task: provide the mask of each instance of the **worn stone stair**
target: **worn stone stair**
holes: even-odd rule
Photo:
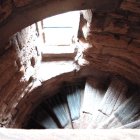
[[[101,127],[98,128],[115,128],[120,127],[135,122],[137,120],[139,120],[140,116],[140,97],[138,93],[135,93],[134,96],[133,96],[128,99],[122,104],[121,105],[109,118],[109,119],[105,122],[104,123]]]
[[[140,129],[140,117],[139,120],[133,122],[125,125],[121,127],[118,128],[121,129]]]
[[[91,123],[89,128],[95,128],[100,126],[100,124],[104,123],[105,120],[109,118],[110,118],[110,117],[113,113],[120,105],[124,99],[126,97],[120,97],[121,95],[125,95],[125,94],[127,91],[127,87],[122,80],[117,78],[113,78],[110,83],[108,87],[107,91],[106,91],[104,96],[100,103],[100,106],[98,107],[98,111],[94,117],[93,121]]]
[[[46,129],[51,128],[49,129],[53,129],[58,128],[56,121],[54,121],[51,115],[49,114],[51,113],[49,113],[40,106],[36,109],[39,110],[35,112],[38,112],[32,116],[34,116],[33,119],[34,121],[38,123],[38,124]]]
[[[60,128],[69,129],[100,129],[98,128],[104,129],[108,129],[117,128],[122,129],[129,128],[133,129],[140,128],[140,99],[139,88],[134,88],[136,87],[131,88],[127,82],[119,77],[115,77],[110,80],[100,81],[91,78],[87,78],[86,81],[74,83],[68,83],[63,86],[59,93],[47,99],[42,103],[39,106],[32,114],[27,128],[50,129],[56,129]]]
[[[94,80],[92,78],[88,78],[86,82],[84,94],[84,97],[82,107],[81,119],[81,123],[80,128],[87,128],[87,127],[95,117],[98,112],[98,109],[103,98],[105,93],[106,89],[98,88],[98,83]]]

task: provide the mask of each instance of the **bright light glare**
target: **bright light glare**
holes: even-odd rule
[[[79,11],[75,11],[73,12],[69,12],[62,14],[57,15],[49,18],[47,18],[43,20],[43,24],[45,35],[46,41],[46,45],[51,46],[69,46],[72,42],[72,38],[77,36],[78,28],[79,27],[80,13]]]

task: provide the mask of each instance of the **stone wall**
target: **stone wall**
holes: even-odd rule
[[[47,17],[50,16],[68,11],[75,10],[83,9],[94,8],[98,10],[105,10],[109,11],[113,10],[117,7],[120,0],[114,0],[116,1],[108,0],[102,0],[102,2],[101,2],[97,0],[59,0],[40,0],[42,1],[36,0],[0,0],[0,55],[1,55],[9,38],[11,36],[15,33],[24,28]]]
[[[120,0],[113,1],[111,0],[102,0],[102,2],[95,0],[82,1],[82,0],[51,1],[45,0],[41,1],[35,0],[4,0],[6,1],[1,0],[0,3],[0,78],[0,108],[0,123],[1,127],[21,127],[28,114],[35,105],[36,101],[42,100],[46,95],[45,91],[49,91],[52,92],[52,85],[55,85],[55,89],[59,88],[55,78],[45,82],[40,88],[35,89],[36,86],[40,85],[40,81],[36,78],[36,74],[40,60],[40,54],[39,49],[40,45],[36,40],[38,38],[35,24],[29,26],[31,24],[48,16],[66,11],[89,8],[93,8],[92,11],[83,14],[82,26],[80,26],[81,34],[79,38],[83,45],[90,47],[84,50],[84,59],[87,61],[86,68],[90,68],[90,73],[94,72],[95,69],[112,75],[119,75],[138,85],[140,84],[140,45],[140,9],[139,7],[140,3],[135,0],[122,0],[122,4]],[[76,76],[73,72],[66,75],[56,77],[62,82],[67,79],[71,79]],[[120,8],[116,9],[116,4],[118,7],[118,1],[120,5]],[[21,30],[22,28],[28,26],[26,29]],[[13,34],[20,30],[17,34]],[[10,43],[8,43],[10,36]]]
[[[13,120],[17,113],[19,108],[17,108],[19,103],[25,95],[26,94],[28,94],[28,91],[31,86],[35,80],[36,78],[36,74],[41,58],[39,51],[39,46],[36,28],[35,24],[32,25],[24,29],[12,36],[8,47],[4,54],[0,57],[0,97],[1,95],[0,102],[0,107],[1,105],[0,114],[0,126],[3,127],[1,126],[7,127],[9,124],[11,120]]]
[[[0,114],[0,127],[20,128],[26,123],[29,118],[29,116],[32,111],[42,100],[51,95],[56,93],[56,91],[61,85],[63,81],[70,81],[74,79],[75,78],[77,78],[74,71],[60,75],[43,82],[42,84],[42,81],[38,75],[39,70],[41,66],[41,52],[43,45],[43,41],[39,32],[40,24],[40,22],[33,24],[23,29],[12,36],[10,38],[9,42],[7,46],[5,46],[4,52],[0,57],[0,97],[1,95],[0,102],[0,107],[1,105]]]
[[[89,62],[86,64],[86,68],[88,64],[88,66],[93,68],[93,70],[96,69],[106,72],[110,72],[111,74],[120,75],[130,81],[136,84],[140,85],[140,16],[139,12],[140,10],[138,7],[140,3],[134,0],[125,0],[120,4],[120,8],[119,8],[114,12],[97,12],[93,10],[89,12],[83,13],[83,16],[81,16],[81,24],[82,26],[80,31],[79,32],[79,37],[81,42],[84,42],[83,46],[86,45],[90,48],[84,50],[84,59]]]

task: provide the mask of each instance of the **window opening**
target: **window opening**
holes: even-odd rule
[[[74,12],[69,12],[61,14],[51,17],[47,18],[43,20],[43,30],[44,28],[45,37],[46,43],[45,41],[46,46],[70,46],[74,37],[77,37],[78,28],[79,26],[80,12],[78,11],[72,11]]]
[[[74,51],[75,47],[74,42],[77,38],[78,31],[80,19],[80,11],[71,11],[73,12],[69,12],[53,16],[45,19],[41,21],[42,30],[41,32],[44,43],[45,44],[43,48],[42,53],[43,60],[48,60],[49,62],[50,58],[52,60],[56,58],[57,60],[64,58],[68,59],[74,57]]]

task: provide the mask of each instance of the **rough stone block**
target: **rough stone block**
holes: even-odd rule
[[[136,13],[139,13],[140,15],[140,3],[127,1],[123,1],[121,4],[120,8],[124,10]]]
[[[25,6],[31,2],[33,0],[13,0],[16,7],[20,7]]]
[[[91,42],[94,46],[94,43],[97,44],[108,46],[120,48],[127,48],[128,44],[128,43],[130,40],[131,39],[124,36],[118,36],[120,35],[116,36],[111,34],[105,34],[101,33],[103,34],[97,33],[99,34],[95,33],[91,33],[88,37],[89,42]]]

